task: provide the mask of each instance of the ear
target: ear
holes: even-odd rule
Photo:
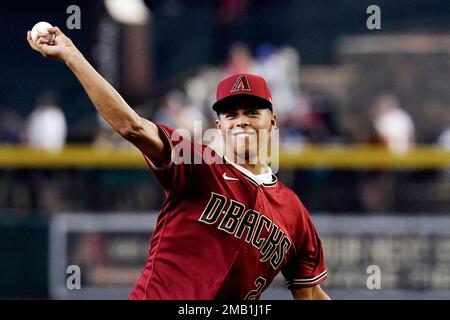
[[[221,124],[219,119],[216,119],[215,121],[216,127],[219,131],[220,133],[221,131]]]
[[[272,130],[272,129],[277,127],[277,116],[276,114],[272,114],[271,119],[271,124],[269,132],[270,131]]]

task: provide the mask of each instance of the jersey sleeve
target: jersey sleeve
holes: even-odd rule
[[[327,273],[325,265],[323,250],[321,241],[309,214],[306,209],[302,208],[303,218],[303,232],[298,245],[297,246],[297,254],[286,266],[282,271],[287,283],[288,288],[293,286],[308,287],[314,286],[324,281],[327,277]]]
[[[194,148],[193,143],[175,130],[173,128],[155,123],[158,128],[160,137],[164,144],[164,149],[166,153],[163,158],[166,159],[163,163],[158,163],[153,160],[150,155],[143,154],[144,158],[153,174],[154,174],[161,184],[166,194],[172,192],[170,191],[182,190],[191,175],[192,168],[190,159]]]

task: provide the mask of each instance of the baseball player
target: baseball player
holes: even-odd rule
[[[330,299],[320,286],[327,276],[321,242],[309,214],[294,192],[277,180],[264,158],[259,156],[256,150],[268,144],[267,135],[276,127],[276,117],[274,113],[269,89],[264,79],[256,75],[242,74],[230,76],[219,83],[217,89],[217,100],[212,107],[218,114],[216,125],[224,140],[224,151],[222,157],[207,146],[185,139],[173,129],[142,118],[129,106],[109,83],[99,75],[72,43],[56,26],[48,30],[55,37],[51,43],[42,36],[34,43],[29,32],[27,36],[30,46],[45,56],[64,62],[80,81],[97,110],[116,131],[140,150],[149,167],[163,186],[166,196],[151,240],[149,254],[143,272],[129,295],[129,299],[203,299],[235,300],[240,299],[258,299],[281,270],[295,299]],[[175,161],[174,149],[183,151],[182,159],[192,159],[199,154],[203,159],[199,164],[188,161]]]

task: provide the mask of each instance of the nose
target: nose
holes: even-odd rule
[[[244,115],[240,115],[237,120],[235,126],[239,128],[244,128],[248,127],[250,123],[249,122],[248,118]]]

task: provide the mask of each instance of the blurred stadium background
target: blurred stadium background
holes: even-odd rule
[[[29,48],[24,36],[34,23],[43,20],[59,26],[71,38],[90,61],[142,116],[177,127],[191,128],[192,120],[201,120],[213,125],[214,115],[210,110],[217,81],[227,74],[239,71],[259,72],[270,82],[279,119],[282,145],[279,178],[294,189],[308,208],[322,236],[330,278],[322,286],[336,299],[450,299],[450,1],[409,1],[239,0],[194,1],[188,0],[51,1],[28,2],[19,0],[1,3],[0,98],[0,298],[70,299],[125,298],[144,265],[151,233],[157,212],[163,200],[162,190],[135,149],[122,141],[99,119],[81,86],[63,64],[45,60]],[[82,290],[68,290],[66,286],[66,267],[73,264],[81,266]],[[267,299],[291,299],[281,278],[277,278],[263,297]],[[374,3],[381,8],[381,30],[368,30],[366,9]],[[369,290],[366,284],[370,264],[381,268],[381,290]],[[81,8],[81,29],[68,30],[66,23],[71,14],[65,11],[71,4]]]

